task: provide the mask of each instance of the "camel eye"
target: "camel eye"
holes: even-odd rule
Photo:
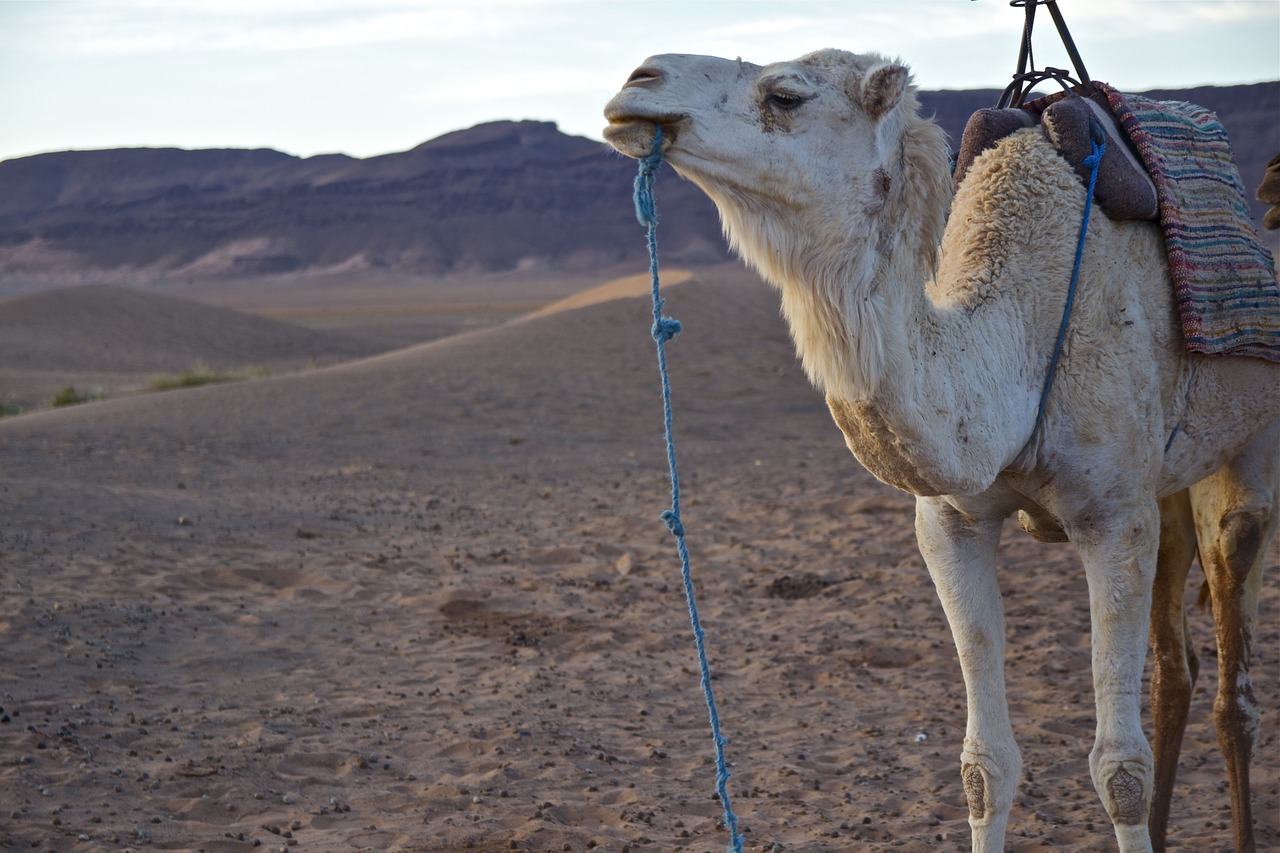
[[[803,104],[807,99],[801,96],[787,92],[774,92],[767,96],[766,100],[769,105],[785,110],[791,110],[796,108]]]

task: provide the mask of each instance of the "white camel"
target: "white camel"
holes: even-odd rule
[[[1004,519],[1015,512],[1037,538],[1068,537],[1080,554],[1089,586],[1097,725],[1089,769],[1123,852],[1152,850],[1147,823],[1155,786],[1153,755],[1140,724],[1140,692],[1165,501],[1166,600],[1153,632],[1166,647],[1183,637],[1182,586],[1197,537],[1213,594],[1220,643],[1218,723],[1227,736],[1234,794],[1247,805],[1248,760],[1258,721],[1247,669],[1263,547],[1275,524],[1280,366],[1255,358],[1212,359],[1184,352],[1160,236],[1154,224],[1091,217],[1074,311],[1045,417],[1037,427],[1036,409],[1062,314],[1086,190],[1038,129],[1020,130],[977,158],[953,200],[945,135],[921,115],[907,67],[880,57],[827,50],[767,67],[711,57],[667,55],[647,59],[605,109],[607,141],[631,158],[649,154],[659,124],[665,160],[714,200],[733,248],[781,292],[782,309],[804,368],[825,399],[852,452],[877,478],[917,496],[917,538],[952,629],[968,694],[968,722],[960,762],[975,851],[1000,851],[1022,761],[1010,725],[1003,673],[1005,632],[994,558]],[[1185,687],[1190,652],[1178,646],[1160,665],[1166,695]]]

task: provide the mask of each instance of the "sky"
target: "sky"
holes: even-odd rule
[[[401,151],[450,131],[498,119],[554,120],[563,132],[600,139],[602,107],[647,55],[676,52],[736,57],[759,63],[790,59],[824,46],[878,52],[905,60],[921,89],[1004,88],[1016,63],[1023,13],[1003,0],[591,0],[255,0],[0,0],[0,160],[57,150],[127,147],[272,148],[300,156],[339,152],[359,157]],[[1058,0],[1090,75],[1127,91],[1280,80],[1280,0]],[[1036,19],[1034,49],[1037,66],[1070,67],[1047,11]]]

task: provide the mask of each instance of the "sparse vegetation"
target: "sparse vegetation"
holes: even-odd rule
[[[150,383],[151,390],[162,391],[196,387],[208,384],[264,378],[270,375],[270,371],[265,367],[257,366],[228,371],[217,371],[204,364],[198,364],[177,374],[163,374],[153,377]]]
[[[23,413],[23,409],[19,406],[8,404],[1,400],[0,401],[0,417],[13,416]]]
[[[79,404],[104,398],[100,389],[93,388],[86,392],[80,392],[72,385],[68,384],[58,390],[48,403],[49,407],[61,407]]]

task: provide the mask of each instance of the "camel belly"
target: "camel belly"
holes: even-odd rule
[[[1160,478],[1159,493],[1165,495],[1179,491],[1211,474],[1271,425],[1280,420],[1280,364],[1251,357],[1231,357],[1225,358],[1185,355],[1176,404],[1165,418],[1168,438]]]

